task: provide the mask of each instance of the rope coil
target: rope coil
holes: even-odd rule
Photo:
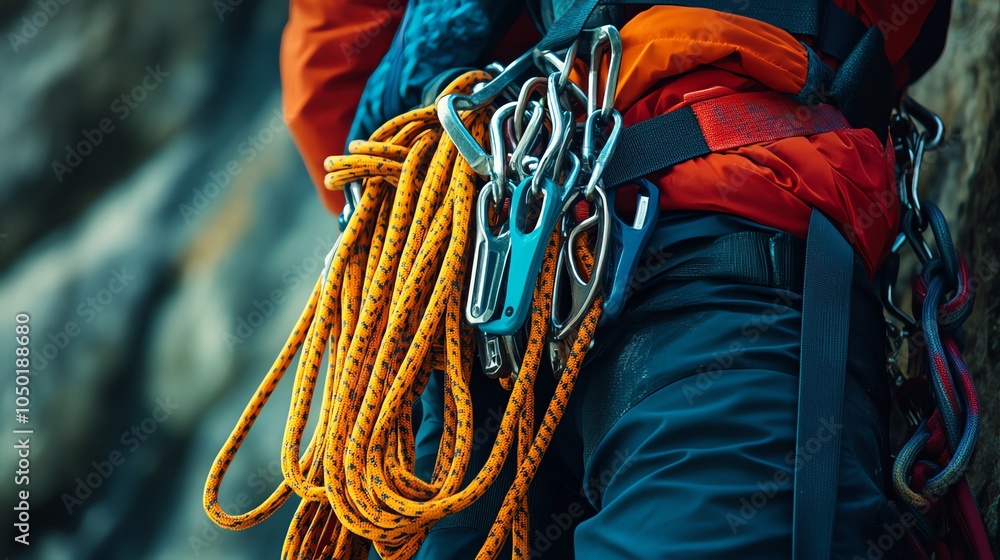
[[[595,300],[571,340],[570,354],[545,415],[536,423],[534,416],[534,385],[550,325],[549,317],[560,235],[550,234],[529,315],[527,343],[518,375],[501,381],[511,393],[494,446],[484,467],[463,487],[473,444],[472,405],[469,387],[474,349],[471,327],[463,320],[468,249],[479,177],[442,130],[434,105],[393,118],[364,141],[352,142],[349,155],[327,158],[326,188],[341,188],[353,181],[363,181],[362,194],[335,251],[330,267],[318,280],[283,349],[261,383],[214,462],[206,482],[203,505],[214,523],[229,529],[246,529],[270,517],[295,492],[301,499],[284,543],[282,558],[367,558],[369,540],[384,559],[413,557],[436,520],[470,506],[493,484],[512,450],[516,448],[517,473],[478,558],[495,558],[512,532],[514,558],[529,558],[527,490],[565,409],[601,313],[602,299]],[[280,456],[284,480],[264,502],[246,514],[229,514],[219,506],[219,489],[234,456],[301,346]],[[427,482],[416,476],[412,408],[434,369],[444,373],[444,427],[432,476]],[[461,120],[478,143],[487,140],[491,108],[465,112]],[[475,84],[492,78],[478,70],[457,78],[442,94],[471,93]],[[323,383],[318,422],[303,451],[302,446],[316,388]],[[573,248],[586,268],[594,264],[583,238]],[[326,374],[320,381],[327,352]]]

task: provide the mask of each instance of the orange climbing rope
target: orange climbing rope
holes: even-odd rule
[[[471,328],[463,319],[466,264],[476,191],[481,181],[440,126],[434,105],[401,115],[382,126],[368,141],[352,142],[349,155],[329,157],[326,162],[328,188],[341,188],[353,181],[362,181],[363,193],[335,251],[327,273],[320,277],[284,348],[264,378],[214,462],[206,482],[204,504],[208,515],[222,528],[245,529],[271,516],[295,492],[301,499],[284,544],[282,558],[366,558],[370,541],[383,558],[412,558],[436,521],[471,505],[493,484],[514,447],[518,471],[478,558],[495,558],[512,531],[515,558],[529,557],[527,489],[562,416],[599,318],[602,301],[595,301],[579,329],[549,408],[536,429],[533,389],[550,323],[549,315],[560,235],[552,234],[536,286],[528,326],[528,342],[517,378],[504,384],[512,391],[497,438],[484,467],[463,487],[473,443],[472,411],[474,396],[468,391],[474,350]],[[284,480],[264,502],[250,512],[234,515],[221,510],[218,491],[238,449],[301,346],[280,456]],[[416,475],[412,407],[435,368],[444,372],[444,427],[432,476],[427,482]],[[465,113],[462,120],[479,143],[486,141],[490,108]],[[491,78],[485,72],[469,72],[448,86],[444,93],[470,93],[475,84]],[[323,386],[318,421],[303,452],[306,425],[317,386]]]

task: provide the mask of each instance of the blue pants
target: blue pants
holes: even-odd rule
[[[791,538],[801,296],[793,291],[714,278],[659,281],[653,276],[634,293],[617,324],[599,331],[565,415],[530,489],[531,558],[577,559],[724,558],[786,558],[791,556]],[[817,446],[838,430],[842,438],[841,466],[832,558],[866,557],[871,539],[878,539],[894,515],[885,498],[888,394],[881,309],[858,263],[854,289],[843,425],[828,425],[815,436]],[[477,504],[436,524],[417,557],[423,559],[470,559],[479,551],[513,475],[514,464],[507,464],[495,486]],[[466,477],[474,476],[490,451],[508,394],[476,370],[473,379],[477,451]],[[418,432],[418,466],[429,472],[433,466],[442,415],[440,380],[433,377],[423,397],[423,421]],[[547,368],[539,372],[539,414],[545,407],[554,382]],[[798,461],[809,461],[807,452]]]

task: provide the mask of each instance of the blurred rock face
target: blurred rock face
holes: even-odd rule
[[[8,41],[0,49],[2,111],[0,124],[0,315],[12,330],[15,313],[29,312],[34,375],[31,379],[31,548],[10,550],[12,558],[242,558],[278,556],[291,509],[262,527],[240,534],[214,529],[203,512],[200,495],[209,464],[293,325],[336,233],[335,220],[321,211],[281,117],[277,54],[288,3],[245,0],[153,2],[60,1],[47,14],[38,2],[25,2],[0,14]],[[261,418],[222,494],[232,511],[245,511],[266,497],[279,480],[276,458],[289,390]],[[13,418],[13,383],[3,383],[1,413]],[[2,469],[13,473],[16,458],[6,438],[0,454]],[[0,503],[13,504],[12,484],[0,484]],[[0,351],[13,356],[13,338],[4,336]]]
[[[950,130],[945,146],[926,166],[922,187],[924,194],[938,203],[950,221],[957,246],[969,263],[977,289],[975,293],[975,309],[965,325],[967,337],[964,358],[973,374],[979,394],[984,425],[969,476],[996,553],[1000,547],[1000,442],[997,438],[1000,419],[1000,257],[1000,114],[996,86],[1000,81],[1000,60],[997,47],[1000,43],[1000,4],[990,0],[966,0],[955,2],[947,48],[940,61],[914,89],[913,95],[941,115]]]
[[[321,210],[281,119],[277,64],[278,39],[286,16],[286,2],[245,0],[104,2],[96,0],[5,3],[0,12],[8,44],[0,46],[0,100],[0,326],[12,328],[16,312],[31,314],[33,373],[31,380],[31,548],[11,551],[11,558],[248,558],[277,557],[292,507],[260,526],[238,534],[216,529],[202,513],[201,490],[209,464],[292,327],[336,234],[335,221]],[[943,153],[926,168],[923,186],[946,211],[972,268],[996,262],[1000,238],[1000,188],[997,183],[998,117],[994,89],[1000,78],[996,55],[998,6],[993,0],[957,1],[948,51],[913,95],[943,116],[953,134]],[[977,376],[986,425],[971,477],[995,538],[1000,455],[995,436],[1000,416],[1000,295],[993,277],[986,275],[969,325],[967,360]],[[245,511],[262,501],[280,479],[277,455],[289,394],[287,382],[261,417],[224,485],[222,499],[229,511]],[[13,384],[0,387],[0,419],[13,417]],[[0,450],[0,469],[12,473],[16,458],[6,440]],[[12,337],[0,337],[0,357],[13,355]],[[14,503],[11,485],[0,485],[0,504]]]

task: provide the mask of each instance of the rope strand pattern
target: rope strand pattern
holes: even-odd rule
[[[551,235],[529,316],[527,345],[518,377],[503,381],[511,393],[494,446],[484,467],[463,487],[473,445],[473,396],[468,392],[474,348],[471,328],[464,320],[464,290],[474,200],[481,181],[441,129],[434,106],[408,112],[386,123],[367,141],[352,142],[349,155],[328,157],[326,187],[342,188],[351,181],[363,181],[363,193],[335,251],[329,272],[319,278],[286,344],[254,394],[211,467],[204,493],[205,510],[215,523],[230,530],[251,527],[272,515],[295,492],[301,499],[284,542],[282,558],[366,559],[370,542],[384,559],[412,558],[437,520],[468,507],[487,491],[514,448],[518,471],[477,559],[494,559],[512,534],[514,558],[529,558],[527,490],[562,416],[599,319],[602,301],[595,301],[575,337],[568,362],[550,404],[536,428],[534,384],[543,355],[560,237],[557,231]],[[301,347],[281,449],[282,482],[264,502],[248,513],[229,514],[219,505],[219,487],[241,444]],[[434,369],[444,371],[444,427],[432,476],[427,482],[414,473],[416,461],[411,411]],[[490,108],[464,113],[463,121],[477,141],[486,142]],[[442,94],[471,92],[474,84],[491,79],[485,72],[470,72],[453,81]],[[303,452],[303,442],[316,388],[323,386],[318,420]],[[575,252],[587,268],[593,262],[582,240]]]

